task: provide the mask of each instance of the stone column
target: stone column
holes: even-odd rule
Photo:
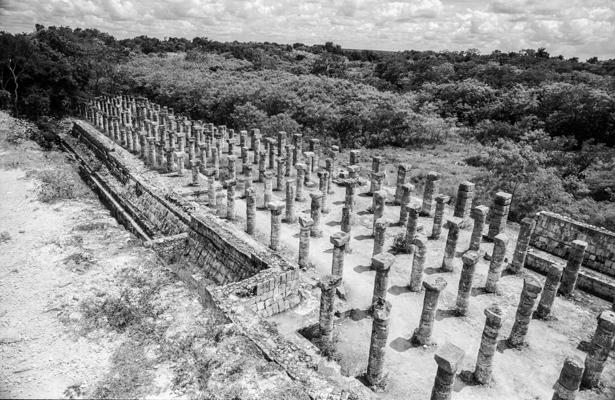
[[[255,192],[254,187],[250,187],[250,188],[246,190],[246,232],[251,235],[254,235],[255,225],[256,201],[256,196]]]
[[[343,276],[344,262],[344,258],[345,248],[348,243],[350,237],[347,233],[343,232],[337,232],[330,237],[330,240],[334,247],[333,249],[332,266],[332,275],[339,276]]]
[[[299,241],[298,264],[300,267],[305,269],[309,267],[309,254],[310,234],[311,228],[314,222],[310,217],[300,216],[299,221],[300,226]]]
[[[456,310],[459,316],[465,316],[468,310],[473,281],[476,265],[480,255],[474,251],[466,251],[462,257],[463,265],[459,281],[456,305]]]
[[[227,208],[226,219],[233,222],[236,218],[235,207],[235,194],[236,180],[233,179],[226,182],[227,192]]]
[[[244,186],[244,190],[243,197],[245,197],[248,189],[253,187],[253,168],[251,165],[247,165],[245,169],[244,170],[245,177]]]
[[[321,217],[321,203],[323,195],[321,191],[318,191],[310,193],[311,201],[311,217],[314,222],[311,229],[311,233],[310,233],[312,237],[322,237],[322,229],[320,225]]]
[[[227,195],[223,192],[222,193],[221,187],[218,187],[216,193],[216,215],[220,218],[225,218],[226,216],[226,206],[225,202],[226,198]]]
[[[213,173],[212,171],[208,171],[208,206],[213,209],[215,209],[216,195],[216,185]]]
[[[351,232],[351,215],[350,210],[348,206],[344,205],[342,208],[341,226],[341,230],[346,233],[350,234]]]
[[[574,240],[570,247],[570,254],[569,252],[567,263],[562,275],[561,285],[559,291],[561,294],[567,296],[572,294],[575,289],[579,271],[583,260],[588,243],[581,240]]]
[[[382,189],[382,182],[384,181],[385,175],[384,171],[381,171],[377,172],[371,172],[371,180],[370,185],[369,194],[373,194],[373,193]]]
[[[198,187],[202,183],[200,182],[199,165],[199,161],[195,160],[191,163],[192,181],[192,186]]]
[[[290,223],[296,223],[297,219],[295,212],[295,179],[286,179],[286,213],[285,222]]]
[[[214,172],[214,176],[216,180],[221,178],[220,177],[220,173],[219,168],[220,170],[220,164],[219,153],[218,151],[214,151],[212,155],[212,161]]]
[[[389,330],[389,323],[391,304],[386,301],[379,301],[373,305],[372,313],[373,319],[367,370],[366,377],[368,385],[372,386],[383,386],[384,370],[384,361],[385,353]]]
[[[304,178],[304,185],[307,187],[313,187],[314,185],[312,178],[313,171],[312,164],[314,153],[312,152],[304,152],[304,157],[306,162],[305,164],[306,166]]]
[[[379,190],[373,193],[373,212],[372,235],[376,235],[376,221],[384,216],[384,211],[387,194],[385,190]]]
[[[454,216],[460,218],[465,219],[468,215],[472,205],[472,201],[474,196],[475,184],[469,181],[465,181],[460,184],[458,189],[454,212]]]
[[[556,262],[549,261],[549,266],[547,267],[546,276],[540,300],[534,314],[534,318],[545,319],[549,316],[560,284],[560,280],[562,276],[563,266]]]
[[[429,172],[426,178],[421,211],[421,216],[431,216],[433,211],[434,205],[434,198],[439,190],[440,178],[440,174],[436,172]]]
[[[260,140],[259,138],[255,138],[253,142],[253,157],[252,164],[255,165],[260,165],[261,160],[260,155],[262,153]]]
[[[406,229],[404,242],[406,251],[411,254],[412,249],[412,245],[417,233],[418,229],[418,220],[421,206],[417,203],[413,204],[409,204],[406,208],[408,213],[408,220],[406,225]]]
[[[411,342],[417,345],[427,345],[431,344],[431,337],[433,329],[433,325],[437,309],[440,292],[446,287],[447,283],[443,278],[439,277],[423,281],[423,285],[425,289],[425,293],[422,311],[418,328],[414,332]]]
[[[258,154],[258,158],[259,162],[258,165],[258,171],[259,173],[258,178],[258,182],[264,182],[264,176],[267,169],[267,164],[266,166],[267,158],[267,153],[263,151],[259,153]]]
[[[442,265],[442,270],[446,272],[452,272],[454,259],[456,253],[457,243],[459,238],[460,226],[462,220],[453,216],[452,218],[447,221],[448,233]]]
[[[398,205],[401,203],[402,193],[402,186],[408,182],[409,178],[409,172],[412,166],[408,164],[400,164],[398,167],[396,188],[394,200],[394,204]]]
[[[372,255],[374,256],[383,252],[384,250],[384,245],[386,230],[389,224],[385,218],[378,218],[374,223],[374,242],[373,251]]]
[[[228,155],[227,158],[227,165],[228,175],[227,179],[236,179],[236,157],[233,155]]]
[[[285,206],[283,202],[280,201],[268,202],[268,205],[271,215],[271,224],[270,245],[269,247],[273,250],[277,251],[279,248],[280,231],[281,221],[281,216]]]
[[[334,194],[331,183],[332,181],[334,166],[334,160],[328,157],[325,161],[325,169],[327,170],[328,174],[327,182],[328,194]]]
[[[358,164],[360,155],[360,150],[350,150],[349,155],[349,165],[354,165]]]
[[[498,304],[493,304],[484,310],[486,318],[477,359],[475,370],[473,375],[477,382],[483,384],[487,384],[491,381],[493,363],[493,359],[497,346],[497,340],[499,331],[502,325],[503,317],[502,311]]]
[[[420,292],[422,287],[423,281],[423,271],[425,263],[426,255],[426,245],[427,239],[424,234],[420,234],[415,237],[413,244],[415,248],[414,249],[412,267],[410,277],[410,281],[408,286],[411,291],[416,292]]]
[[[319,189],[323,196],[321,203],[321,212],[325,214],[329,212],[328,189],[328,177],[329,173],[325,170],[319,170],[317,174],[319,178]]]
[[[520,297],[520,299],[516,314],[514,323],[509,337],[507,340],[508,344],[513,347],[519,347],[524,344],[526,334],[527,334],[532,313],[536,300],[542,288],[540,282],[532,276],[525,276],[523,287]]]
[[[305,197],[303,193],[304,183],[304,175],[305,173],[306,165],[302,163],[297,163],[295,166],[297,171],[296,176],[296,196],[295,200],[301,202],[305,201]]]
[[[286,144],[286,158],[285,162],[286,166],[285,171],[285,176],[287,177],[291,176],[292,168],[295,164],[295,162],[293,158],[294,152],[294,146],[290,144]]]
[[[345,199],[345,205],[348,207],[351,214],[354,212],[355,200],[355,194],[356,188],[359,184],[359,181],[355,179],[349,179],[343,182],[346,190]]]
[[[597,327],[591,342],[590,347],[585,359],[585,370],[582,377],[581,387],[591,389],[596,388],[599,384],[600,378],[612,347],[615,334],[615,312],[606,310],[599,315]]]
[[[380,254],[373,256],[371,262],[371,268],[376,271],[372,299],[372,307],[376,304],[379,299],[386,300],[386,292],[388,288],[389,273],[392,265],[395,259],[395,255],[388,253],[380,253]]]
[[[445,195],[441,194],[435,197],[436,203],[432,231],[430,238],[433,239],[439,239],[441,232],[443,223],[444,213],[446,203],[450,200],[450,197]]]
[[[294,134],[293,139],[294,143],[292,144],[295,146],[293,150],[293,158],[296,164],[297,163],[301,161],[301,156],[303,152],[303,147],[302,134]]]
[[[275,157],[276,153],[275,148],[275,139],[270,137],[267,138],[268,158],[269,164],[268,168],[271,170],[275,170]]]
[[[411,195],[414,191],[415,188],[414,185],[408,183],[403,185],[402,186],[402,195],[400,207],[400,211],[399,226],[406,226],[408,219],[408,207],[411,201]]]
[[[504,231],[506,225],[511,202],[512,198],[512,195],[504,192],[498,192],[495,196],[493,208],[491,214],[491,218],[487,235],[488,240],[492,240],[495,236]]]
[[[496,293],[497,289],[497,284],[501,276],[504,265],[504,261],[506,254],[506,250],[509,239],[505,233],[501,233],[493,237],[494,245],[487,276],[485,290],[489,293]]]
[[[276,191],[280,191],[284,190],[285,168],[285,158],[283,157],[278,157],[277,160],[278,164],[277,166],[276,187]]]
[[[509,265],[509,269],[514,273],[519,273],[524,266],[531,237],[536,225],[536,221],[532,218],[524,218],[520,224],[520,229],[513,256],[512,261]]]
[[[286,144],[286,140],[287,134],[283,131],[279,131],[277,137],[278,157],[280,157],[283,155],[283,151]]]
[[[381,156],[373,156],[372,159],[372,172],[376,172],[376,173],[381,171],[381,166],[383,161],[383,157]]]
[[[264,199],[263,208],[267,209],[270,202],[271,202],[273,194],[272,193],[272,188],[273,184],[272,179],[272,171],[268,170],[264,172],[264,186],[263,201]]]
[[[559,378],[554,387],[554,394],[551,400],[573,400],[576,398],[576,394],[579,389],[584,369],[583,361],[577,356],[567,357],[562,368]]]
[[[433,400],[450,400],[456,374],[459,366],[463,360],[465,353],[462,349],[447,341],[443,346],[438,349],[434,357],[438,365],[438,367],[430,399]]]
[[[332,343],[334,323],[335,295],[336,289],[340,284],[342,279],[340,276],[326,275],[318,282],[318,286],[321,290],[319,321],[319,329],[320,343],[323,349],[328,348]]]
[[[473,228],[470,241],[469,250],[476,251],[480,250],[480,245],[482,240],[484,227],[487,215],[489,211],[488,207],[483,205],[479,205],[472,209],[471,216],[474,219]]]

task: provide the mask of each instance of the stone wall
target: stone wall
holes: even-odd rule
[[[615,278],[615,233],[590,225],[575,221],[569,218],[550,212],[539,212],[536,227],[531,240],[531,246],[566,259],[570,250],[570,245],[573,240],[581,240],[586,241],[588,245],[583,262],[584,266]]]

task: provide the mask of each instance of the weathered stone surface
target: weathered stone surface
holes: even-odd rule
[[[503,232],[506,226],[509,211],[512,198],[511,194],[504,192],[496,192],[494,200],[494,204],[491,210],[491,219],[487,235],[487,238],[491,240],[497,235]]]
[[[433,212],[434,204],[434,198],[437,194],[439,190],[440,174],[432,171],[433,172],[429,172],[426,178],[424,191],[423,196],[423,200],[421,210],[421,215],[426,216],[431,216]]]
[[[439,348],[434,356],[438,367],[431,395],[431,400],[447,400],[451,398],[451,394],[457,371],[460,364],[465,356],[465,352],[455,345],[447,341],[444,345]]]
[[[332,275],[343,276],[344,262],[344,258],[345,248],[348,243],[350,238],[349,234],[342,232],[337,232],[330,237],[330,240],[334,247],[333,251],[332,264]]]
[[[466,315],[468,310],[474,275],[476,265],[479,259],[479,253],[472,251],[466,251],[462,257],[463,265],[459,281],[457,298],[456,303],[456,309],[459,315]]]
[[[560,373],[558,380],[554,386],[554,392],[552,400],[573,400],[576,398],[576,394],[579,389],[584,369],[583,361],[578,356],[574,356],[570,357],[567,357]]]
[[[434,239],[438,239],[440,237],[443,223],[444,211],[446,203],[450,200],[450,197],[445,195],[439,195],[435,197],[436,203],[432,231],[430,238]]]
[[[476,381],[482,384],[488,384],[491,380],[493,364],[493,359],[497,346],[498,333],[502,325],[503,317],[503,313],[498,304],[493,304],[485,309],[484,313],[486,317],[484,328],[481,339],[481,342],[477,358],[476,367],[474,371],[474,377]]]
[[[547,274],[540,299],[536,310],[534,314],[537,318],[544,319],[550,315],[552,306],[560,284],[560,280],[562,276],[563,266],[556,263],[552,263],[547,272]]]
[[[426,246],[427,240],[426,235],[420,234],[415,237],[413,243],[414,247],[412,267],[411,272],[409,285],[409,289],[414,292],[418,292],[422,290],[423,276],[423,272],[425,263],[426,255]]]
[[[585,359],[585,369],[582,378],[581,387],[586,388],[596,388],[598,385],[611,349],[613,346],[615,335],[615,312],[607,310],[600,312],[596,329],[591,341],[590,348]]]
[[[574,240],[571,244],[567,263],[565,268],[562,273],[561,284],[558,291],[563,295],[571,295],[574,291],[577,281],[579,272],[588,244],[587,242],[580,240]]]
[[[524,218],[520,223],[520,229],[512,261],[509,268],[513,273],[519,273],[524,267],[531,237],[536,225],[535,219],[531,218]]]
[[[469,181],[465,181],[460,184],[458,189],[454,212],[454,217],[465,219],[468,215],[471,207],[475,189],[475,184]]]
[[[376,271],[372,299],[372,307],[380,299],[386,300],[386,292],[388,288],[388,278],[390,269],[395,260],[395,256],[389,253],[381,253],[371,258],[371,267]]]
[[[471,217],[474,221],[473,228],[470,241],[469,250],[476,251],[480,250],[480,245],[482,240],[483,232],[486,220],[487,215],[489,211],[488,206],[480,205],[473,208],[471,213]]]
[[[420,318],[419,327],[415,330],[411,340],[413,343],[421,345],[427,345],[431,344],[431,338],[439,296],[441,291],[446,287],[447,283],[443,278],[439,277],[433,279],[427,279],[422,282],[425,289],[425,293],[422,312]]]
[[[493,238],[494,246],[486,281],[485,290],[489,293],[496,293],[497,289],[497,284],[501,276],[503,270],[506,253],[506,249],[508,244],[508,238],[504,233],[500,233]]]
[[[389,323],[391,304],[385,300],[379,299],[373,306],[373,319],[367,370],[366,379],[370,386],[382,386],[384,377],[384,360],[389,330]]]
[[[340,276],[326,275],[318,282],[318,286],[321,290],[320,308],[319,317],[319,325],[320,343],[324,346],[330,346],[332,342],[334,323],[335,295],[335,290],[341,283],[342,278]]]
[[[389,225],[389,221],[384,218],[380,218],[375,221],[374,232],[374,244],[373,249],[372,256],[382,253],[384,250],[384,243],[386,234],[386,230]]]
[[[459,238],[460,226],[462,219],[453,217],[447,221],[448,232],[444,255],[441,269],[446,272],[453,272],[453,263],[456,253],[457,243]]]
[[[514,347],[518,347],[524,344],[526,335],[528,331],[533,309],[537,298],[542,289],[540,282],[532,276],[525,276],[524,282],[515,318],[515,320],[508,339],[508,344]]]
[[[298,263],[300,267],[305,268],[309,267],[309,256],[310,234],[311,228],[314,222],[311,218],[303,216],[299,217],[300,231],[299,252],[298,259]]]

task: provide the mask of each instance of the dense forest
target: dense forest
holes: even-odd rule
[[[144,36],[121,40],[94,29],[36,26],[34,32],[21,34],[0,33],[0,106],[20,116],[39,121],[70,115],[80,101],[102,94],[131,93],[148,97],[188,116],[240,129],[258,127],[267,134],[281,130],[331,138],[345,148],[394,146],[412,149],[454,143],[474,146],[478,150],[464,161],[485,171],[474,178],[484,198],[499,189],[515,194],[510,218],[517,220],[542,209],[550,209],[615,231],[615,61],[592,58],[584,61],[549,54],[545,48],[484,54],[472,49],[465,51],[414,51],[392,52],[345,49],[331,42],[320,45],[261,43],[222,43],[205,38],[161,40]]]

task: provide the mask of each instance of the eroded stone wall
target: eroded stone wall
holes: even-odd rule
[[[588,243],[583,262],[584,266],[615,278],[615,233],[593,226],[579,222],[551,212],[544,211],[539,213],[535,230],[531,240],[531,246],[566,259],[570,251],[571,243],[575,240],[582,240]]]

